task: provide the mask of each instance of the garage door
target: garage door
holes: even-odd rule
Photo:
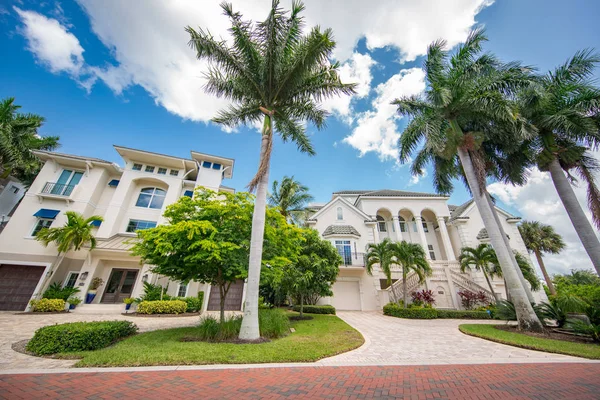
[[[361,306],[359,285],[359,281],[338,281],[333,286],[333,305],[338,310],[361,310]]]
[[[243,294],[244,280],[239,280],[234,283],[232,283],[226,297],[225,302],[225,311],[240,311],[242,307],[242,300]],[[220,292],[218,286],[212,286],[210,291],[210,295],[208,304],[207,309],[209,311],[220,311]]]
[[[24,311],[43,273],[45,267],[37,266],[11,265],[4,264],[0,266],[0,310],[19,311]]]

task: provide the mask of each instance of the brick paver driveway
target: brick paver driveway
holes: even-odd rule
[[[317,398],[338,399],[381,398],[436,399],[444,398],[459,399],[597,399],[600,392],[600,364],[489,364],[483,365],[328,367],[246,369],[143,372],[119,372],[23,375],[0,375],[0,398],[11,399],[30,399],[34,398],[57,399],[115,399],[119,398],[148,399],[172,399],[191,398],[214,399],[230,398],[241,399]]]

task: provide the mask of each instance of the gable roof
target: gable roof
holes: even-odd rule
[[[469,217],[464,215],[473,203],[474,205],[474,201],[475,200],[471,199],[459,206],[451,205],[447,205],[451,212],[451,216],[449,222],[459,219],[469,219]],[[495,205],[495,208],[500,212],[505,215],[507,220],[515,219],[516,220],[520,220],[521,218],[513,215],[507,211]]]
[[[375,222],[370,216],[343,198],[339,196],[337,196],[329,202],[323,206],[314,214],[306,221],[309,222],[315,222],[321,214],[322,214],[327,210],[332,207],[335,203],[340,202],[354,212],[363,218],[364,218],[365,222],[371,222],[371,221]]]
[[[322,235],[322,236],[337,235],[348,235],[361,236],[360,234],[353,226],[349,225],[329,225],[325,230]]]

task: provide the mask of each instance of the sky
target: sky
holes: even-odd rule
[[[217,0],[145,0],[142,8],[138,2],[117,0],[38,1],[4,0],[0,2],[0,54],[4,55],[0,77],[0,98],[15,97],[22,110],[46,117],[41,135],[60,135],[61,152],[96,157],[124,164],[111,145],[119,145],[189,158],[190,149],[236,159],[235,177],[223,183],[242,191],[253,175],[258,163],[260,140],[256,127],[243,127],[227,132],[209,121],[227,103],[203,92],[205,64],[194,57],[184,26],[208,28],[213,35],[227,39],[228,19],[222,15]],[[355,189],[392,189],[434,192],[429,175],[411,177],[409,166],[397,163],[397,141],[407,121],[397,115],[390,103],[396,97],[420,93],[426,87],[421,67],[428,43],[442,37],[452,47],[463,41],[473,27],[484,26],[490,39],[485,48],[505,60],[518,60],[545,72],[562,63],[581,48],[600,48],[600,32],[597,28],[600,1],[441,0],[379,0],[373,3],[360,0],[306,0],[306,26],[332,27],[337,46],[332,57],[341,64],[340,76],[344,81],[358,83],[356,96],[326,100],[325,106],[332,114],[321,132],[309,126],[309,133],[317,153],[313,158],[298,152],[294,145],[276,140],[271,166],[271,180],[288,175],[309,186],[316,202],[328,202],[333,191]],[[528,220],[537,220],[553,225],[567,242],[567,249],[558,256],[547,256],[547,266],[551,273],[566,273],[572,268],[592,268],[547,174],[533,169],[529,182],[521,188],[490,182],[489,190],[504,208]],[[233,6],[251,20],[263,20],[271,3],[267,0],[233,0]],[[449,203],[460,204],[470,197],[458,183]],[[576,192],[585,208],[585,187],[577,187]],[[291,1],[282,1],[282,7],[289,8]]]

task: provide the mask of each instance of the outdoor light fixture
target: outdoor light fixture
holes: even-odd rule
[[[79,279],[83,281],[85,281],[89,273],[87,272],[85,272],[81,274]]]
[[[145,282],[149,281],[148,280],[148,274],[144,274],[142,277],[142,281]]]

